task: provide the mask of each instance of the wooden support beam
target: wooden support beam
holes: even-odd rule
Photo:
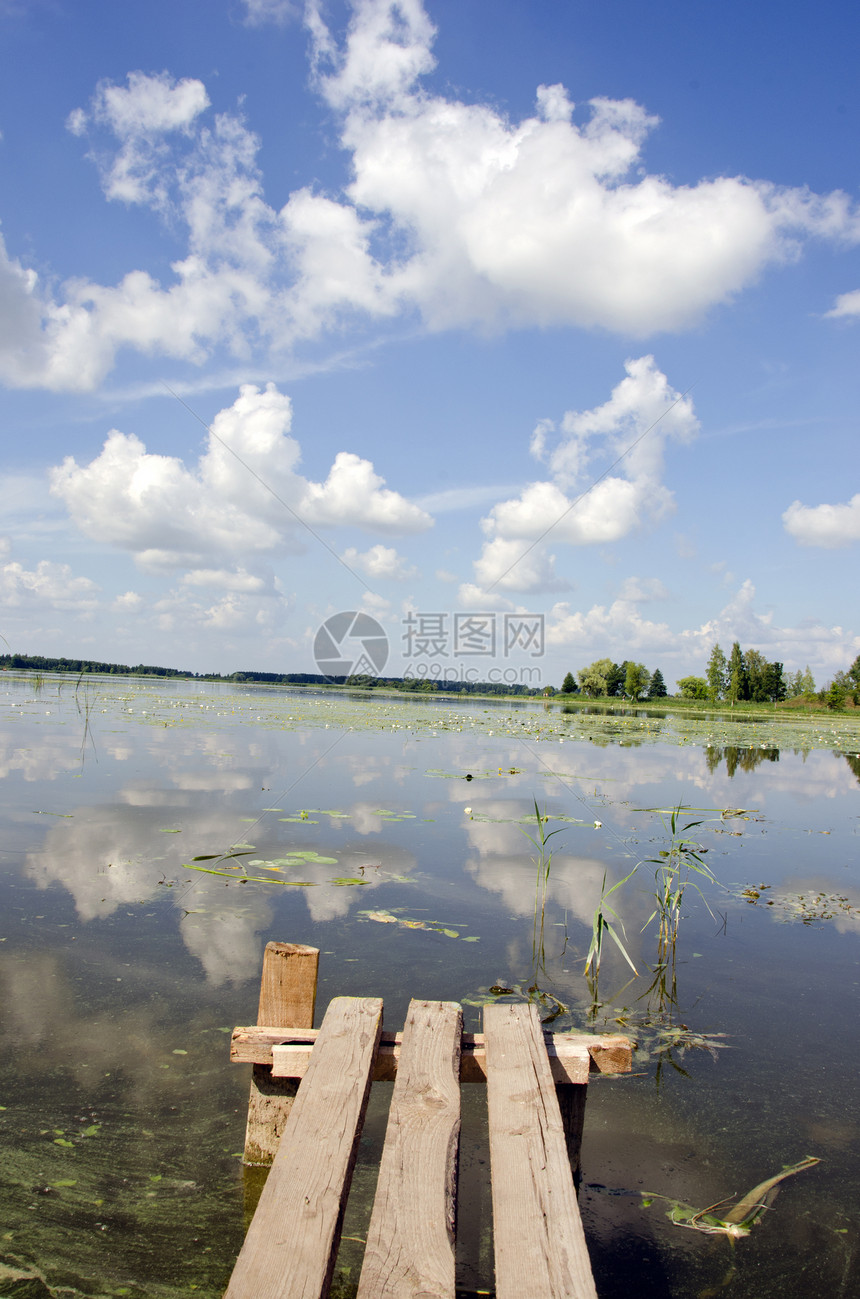
[[[533,1005],[496,1004],[484,1007],[496,1288],[497,1299],[597,1299],[586,1243],[579,1215],[561,1117],[537,1011]]]
[[[334,998],[326,1014],[308,1072],[291,1109],[284,1133],[224,1299],[321,1299],[328,1294],[338,1246],[341,1221],[349,1189],[381,1031],[382,1002],[380,998]]]
[[[319,950],[305,945],[269,942],[265,947],[258,1012],[258,1024],[273,1026],[282,1030],[292,1024],[308,1030],[313,1026],[319,955]],[[271,1063],[264,1060],[254,1061],[250,1092],[244,1154],[245,1165],[270,1165],[273,1160],[296,1093],[296,1082],[290,1079],[272,1077]]]
[[[632,1041],[620,1035],[544,1034],[552,1075],[557,1084],[585,1084],[590,1074],[598,1072],[612,1074],[631,1071]],[[309,1030],[294,1026],[287,1028],[257,1025],[234,1028],[231,1042],[231,1061],[236,1063],[273,1064],[273,1077],[301,1078],[305,1073],[318,1030]],[[484,1034],[463,1034],[460,1081],[464,1083],[482,1083],[487,1080]],[[383,1032],[374,1077],[374,1081],[392,1081],[396,1076],[403,1033]]]
[[[412,1000],[406,1020],[357,1299],[455,1299],[455,1271],[456,1176],[460,1125],[460,1064],[462,1010],[459,1004]]]

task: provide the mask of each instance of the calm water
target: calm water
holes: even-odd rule
[[[860,926],[860,726],[825,716],[812,724],[571,714],[537,704],[368,699],[107,678],[88,681],[0,677],[0,998],[1,1259],[4,1267],[41,1275],[48,1295],[220,1295],[243,1238],[247,1182],[241,1164],[248,1070],[228,1063],[229,1029],[254,1020],[262,949],[268,939],[309,943],[322,949],[319,1014],[335,993],[383,995],[387,1027],[400,1028],[410,996],[461,1000],[472,1031],[491,987],[538,988],[556,1026],[627,1030],[639,1042],[634,1075],[590,1086],[580,1200],[600,1295],[676,1296],[858,1294],[858,961]],[[640,979],[635,981],[617,951],[605,955],[596,997],[581,973],[604,873],[608,887],[668,843],[659,811],[681,803],[697,810],[695,837],[720,885],[687,892],[677,953],[675,1005],[649,986],[656,948],[647,866],[613,896]],[[737,1244],[670,1224],[663,1199],[642,1208],[642,1190],[702,1209],[750,1187],[810,1154],[823,1162],[786,1182],[763,1222]],[[479,1088],[467,1101],[463,1151],[463,1290],[492,1285]],[[544,960],[535,949],[534,800],[556,834],[544,918]],[[368,1166],[359,1165],[348,1233],[359,1235],[373,1180]],[[384,1124],[385,1088],[378,1088],[364,1143],[367,1162]],[[358,1261],[354,1244],[342,1252],[342,1277]]]

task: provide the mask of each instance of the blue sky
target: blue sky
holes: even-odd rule
[[[778,5],[486,0],[358,0],[352,4],[267,0],[148,0],[147,5],[0,0],[5,75],[0,90],[0,407],[4,431],[0,531],[0,632],[14,651],[216,670],[313,671],[316,628],[339,610],[365,610],[381,622],[391,645],[386,671],[421,670],[403,620],[445,615],[424,671],[539,670],[547,684],[599,657],[640,660],[672,681],[703,669],[712,643],[737,641],[825,681],[860,652],[856,598],[860,511],[857,439],[860,272],[858,11],[847,3]],[[496,655],[457,656],[452,631],[471,612],[498,629]],[[526,614],[544,616],[544,657],[502,651],[503,627]]]

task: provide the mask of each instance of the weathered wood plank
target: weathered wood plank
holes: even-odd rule
[[[270,942],[265,948],[258,1011],[258,1024],[285,1027],[293,1025],[309,1028],[313,1026],[319,955],[318,949],[302,945]],[[266,1061],[256,1061],[254,1065],[250,1091],[243,1162],[248,1165],[270,1165],[274,1158],[296,1091],[296,1082],[274,1077]]]
[[[632,1046],[630,1039],[619,1035],[545,1034],[553,1078],[556,1083],[580,1084],[587,1082],[589,1072],[617,1073],[630,1071]],[[231,1044],[231,1060],[235,1063],[273,1063],[275,1053],[279,1060],[273,1071],[273,1076],[303,1077],[318,1030],[308,1030],[295,1026],[286,1029],[269,1026],[241,1026],[234,1029]],[[465,1083],[482,1083],[486,1081],[484,1034],[463,1034],[460,1082]],[[391,1081],[395,1078],[402,1033],[383,1032],[373,1081]],[[289,1046],[273,1053],[273,1049],[286,1042]]]
[[[460,1052],[463,1014],[459,1004],[412,1000],[405,1025],[364,1260],[358,1290],[359,1299],[455,1299],[455,1254],[456,1172],[460,1124]]]
[[[492,1005],[484,1008],[496,1283],[496,1299],[597,1299],[576,1199],[560,1114],[536,1007],[527,1005]]]
[[[342,1216],[349,1188],[381,1030],[382,999],[341,997],[332,1000],[318,1035],[310,1066],[292,1107],[282,1139],[224,1299],[319,1299],[327,1294],[336,1255]]]

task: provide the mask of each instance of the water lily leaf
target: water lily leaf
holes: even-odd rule
[[[339,878],[335,878],[329,881],[331,884],[341,886],[359,886],[364,885],[368,882],[363,879],[351,877],[341,877]]]

